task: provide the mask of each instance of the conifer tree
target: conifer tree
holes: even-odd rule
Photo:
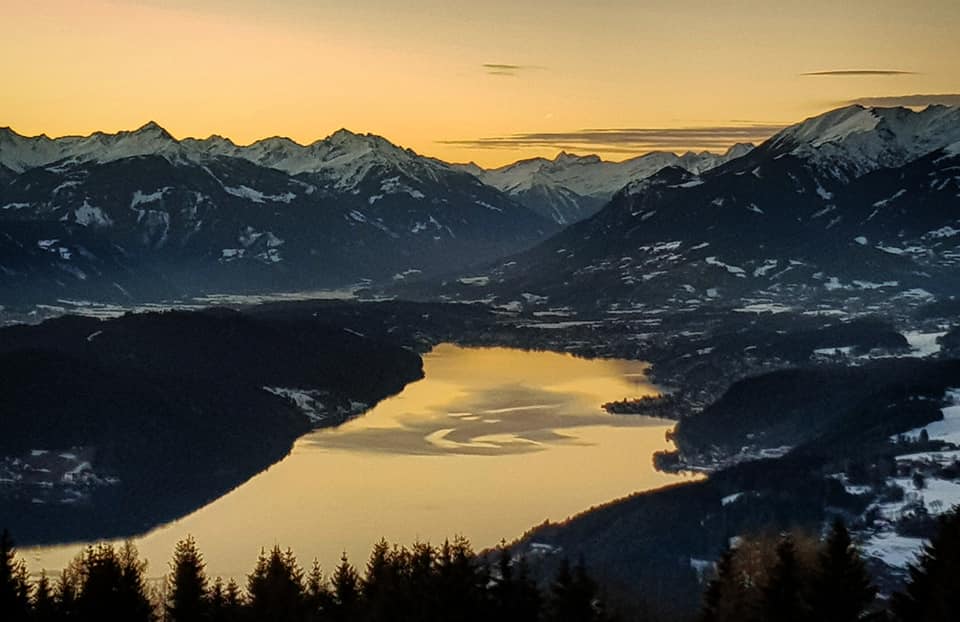
[[[305,597],[306,615],[308,622],[324,619],[331,607],[332,601],[332,596],[324,578],[319,562],[315,559],[307,576],[305,590]]]
[[[800,622],[807,619],[807,605],[803,596],[804,587],[801,567],[797,557],[797,551],[792,537],[786,536],[781,539],[776,549],[776,562],[771,570],[767,583],[762,592],[760,612],[766,622]]]
[[[500,551],[497,564],[498,577],[492,588],[493,613],[496,619],[506,622],[517,622],[535,620],[539,618],[541,603],[540,593],[535,583],[530,579],[528,567],[525,557],[521,555],[514,562],[508,549],[504,547]]]
[[[892,601],[892,607],[895,619],[901,622],[954,622],[960,618],[960,505],[939,517],[937,533],[924,548],[917,561],[909,565],[909,580],[903,592],[895,594]]]
[[[304,608],[304,595],[303,574],[291,550],[282,553],[279,547],[275,546],[269,555],[262,551],[254,571],[248,578],[248,590],[250,598],[250,610],[254,620],[258,621],[285,622],[299,622]]]
[[[245,599],[237,582],[231,578],[228,582],[224,591],[224,608],[227,620],[239,620],[246,604]]]
[[[78,574],[78,581],[74,608],[79,619],[84,621],[121,620],[128,622],[151,622],[154,617],[153,608],[147,593],[145,577],[146,564],[139,559],[137,549],[129,542],[116,549],[108,543],[89,547],[79,555],[75,567]]]
[[[588,577],[582,559],[576,568],[572,570],[568,559],[563,559],[551,585],[548,618],[549,622],[589,622],[603,618],[597,608],[596,585]]]
[[[165,604],[167,619],[171,622],[199,622],[206,618],[208,604],[207,579],[205,572],[205,563],[191,535],[176,544],[171,567],[172,576],[169,596]]]
[[[62,570],[54,591],[54,596],[57,612],[61,619],[70,620],[78,618],[77,603],[80,587],[80,571],[79,566],[81,559],[79,555]]]
[[[813,582],[811,597],[812,617],[819,622],[854,622],[862,618],[875,598],[876,592],[859,552],[852,542],[849,532],[841,519],[836,519],[818,556],[818,567]]]
[[[23,560],[17,556],[13,541],[8,531],[4,529],[0,537],[0,620],[15,622],[21,622],[28,618],[30,610],[30,590],[26,566]]]
[[[456,537],[452,542],[447,541],[440,547],[436,557],[437,561],[436,575],[437,615],[442,620],[473,620],[485,617],[486,592],[485,587],[488,581],[484,568],[477,562],[468,541],[461,537]]]
[[[403,556],[395,554],[386,541],[381,539],[372,549],[362,581],[362,595],[368,619],[372,622],[391,620],[400,614],[398,610],[405,606],[401,583],[403,582],[402,572]]]
[[[32,602],[32,614],[31,619],[34,622],[53,622],[59,618],[55,596],[53,587],[46,573],[42,572],[34,587]]]
[[[703,602],[700,614],[700,622],[723,622],[728,619],[726,612],[737,599],[738,584],[735,567],[735,552],[733,548],[725,548],[716,564],[715,576],[708,584],[703,596]]]
[[[240,588],[232,578],[225,586],[221,577],[217,577],[209,590],[207,615],[210,622],[236,622],[242,619],[243,601],[240,592]]]
[[[218,576],[213,582],[210,588],[208,598],[208,615],[211,622],[226,622],[228,617],[226,613],[226,601],[223,582],[222,578]]]
[[[345,552],[341,556],[340,563],[335,570],[332,577],[333,599],[334,606],[332,612],[335,620],[346,621],[352,621],[358,616],[361,598],[360,578],[354,567],[350,563]]]
[[[435,548],[426,543],[416,542],[404,556],[403,560],[405,580],[408,592],[411,596],[409,605],[412,616],[423,619],[432,616],[438,607],[435,591],[435,571],[434,564],[437,554]],[[415,599],[412,595],[418,595]]]

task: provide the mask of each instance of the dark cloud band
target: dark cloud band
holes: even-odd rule
[[[515,76],[522,72],[544,69],[543,67],[534,65],[502,64],[503,63],[485,63],[480,66],[488,75]]]
[[[810,76],[814,77],[819,76],[889,76],[916,75],[917,72],[896,70],[868,70],[859,69],[855,70],[831,70],[800,73],[801,76]]]
[[[473,139],[439,141],[444,144],[469,148],[490,149],[541,148],[571,150],[595,150],[614,153],[635,153],[659,150],[713,149],[726,148],[737,142],[760,142],[782,129],[782,125],[759,123],[745,123],[725,126],[682,128],[608,128],[590,129],[568,132],[549,132],[523,133]]]

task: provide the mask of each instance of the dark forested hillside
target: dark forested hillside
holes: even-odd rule
[[[0,523],[15,529],[27,542],[132,534],[184,513],[226,491],[285,455],[295,438],[316,425],[336,425],[422,376],[420,356],[402,348],[357,335],[317,317],[284,321],[250,317],[234,311],[212,310],[198,313],[176,312],[125,316],[111,321],[66,316],[37,326],[18,326],[0,330],[0,411],[4,429],[0,439],[0,467],[7,472],[1,485]],[[309,393],[320,405],[312,420],[277,389]]]

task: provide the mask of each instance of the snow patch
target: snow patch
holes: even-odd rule
[[[286,399],[291,402],[305,415],[309,418],[312,424],[316,425],[321,423],[326,417],[326,407],[318,399],[324,395],[321,391],[292,388],[276,387],[265,387],[263,389],[272,394]]]
[[[882,208],[886,206],[897,199],[906,194],[907,190],[905,189],[900,189],[899,191],[887,198],[875,202],[871,205],[876,208]]]
[[[485,286],[489,284],[490,280],[489,276],[476,276],[474,277],[462,277],[456,280],[461,284],[473,286]]]
[[[944,397],[951,403],[942,409],[943,419],[905,433],[904,436],[914,440],[918,439],[924,429],[931,440],[940,440],[960,446],[960,389],[949,389]],[[959,497],[956,503],[960,503]]]
[[[760,266],[755,269],[753,273],[753,277],[760,277],[764,276],[779,265],[779,261],[772,259],[768,259]]]
[[[74,211],[74,215],[77,223],[84,226],[88,226],[107,227],[112,225],[113,221],[98,207],[94,206],[89,203],[88,199],[84,199],[83,205]]]
[[[131,198],[130,209],[136,209],[138,205],[155,202],[162,200],[164,194],[168,188],[162,188],[152,193],[146,194],[139,190],[135,191]]]
[[[716,256],[712,256],[705,258],[705,262],[710,265],[725,268],[729,273],[741,278],[746,278],[746,272],[744,269],[734,265],[730,265],[718,260]]]

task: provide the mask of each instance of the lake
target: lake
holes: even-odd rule
[[[305,567],[314,558],[331,571],[343,551],[361,568],[373,543],[382,537],[406,545],[416,540],[436,542],[461,533],[478,549],[514,538],[543,520],[559,521],[588,508],[631,493],[675,483],[685,476],[657,472],[652,465],[653,452],[671,447],[664,437],[672,422],[640,416],[607,414],[599,405],[607,401],[657,394],[644,373],[647,365],[640,361],[583,359],[563,354],[499,348],[464,348],[443,343],[424,357],[425,378],[340,427],[319,430],[300,438],[286,458],[205,507],[133,540],[149,563],[148,576],[164,575],[176,541],[192,533],[205,555],[209,574],[241,578],[251,571],[261,547],[291,547]],[[22,549],[32,572],[58,571],[81,549],[79,544]]]

